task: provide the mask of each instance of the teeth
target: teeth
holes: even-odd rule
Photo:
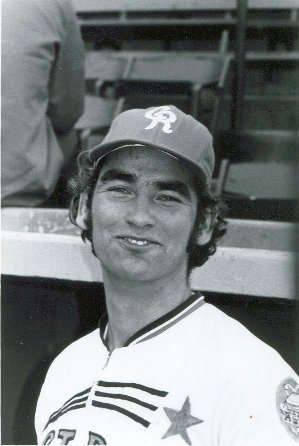
[[[126,241],[127,239],[130,243],[135,244],[139,245],[137,246],[142,246],[147,244],[150,243],[146,240],[138,240],[131,238],[126,238]]]

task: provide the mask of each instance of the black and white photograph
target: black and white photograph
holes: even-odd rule
[[[299,201],[299,0],[1,0],[1,376],[1,445],[216,446],[294,446],[299,443]]]

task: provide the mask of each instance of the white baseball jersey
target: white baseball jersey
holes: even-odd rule
[[[36,414],[36,430],[39,444],[99,445],[104,444],[115,446],[182,446],[186,445],[203,446],[290,446],[299,441],[299,395],[298,378],[277,352],[258,339],[239,323],[204,301],[200,295],[196,294],[175,309],[135,334],[124,347],[115,349],[110,356],[105,343],[108,322],[102,319],[100,328],[74,342],[59,355],[50,367],[40,394]]]

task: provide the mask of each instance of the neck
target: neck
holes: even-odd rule
[[[103,277],[105,286],[106,304],[109,322],[108,329],[108,345],[110,351],[124,345],[128,339],[145,326],[159,318],[175,308],[187,299],[191,293],[190,287],[186,279],[186,275],[182,278],[174,274],[174,277],[166,277],[153,282],[141,282],[139,283],[122,280],[118,280],[114,277],[112,278],[109,272],[103,270]]]

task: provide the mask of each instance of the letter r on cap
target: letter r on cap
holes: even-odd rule
[[[144,116],[152,121],[145,129],[147,130],[155,128],[158,123],[159,123],[163,124],[162,131],[166,133],[172,133],[173,131],[171,128],[171,124],[175,122],[177,119],[177,117],[173,111],[171,111],[171,107],[169,106],[160,106],[146,112]]]

